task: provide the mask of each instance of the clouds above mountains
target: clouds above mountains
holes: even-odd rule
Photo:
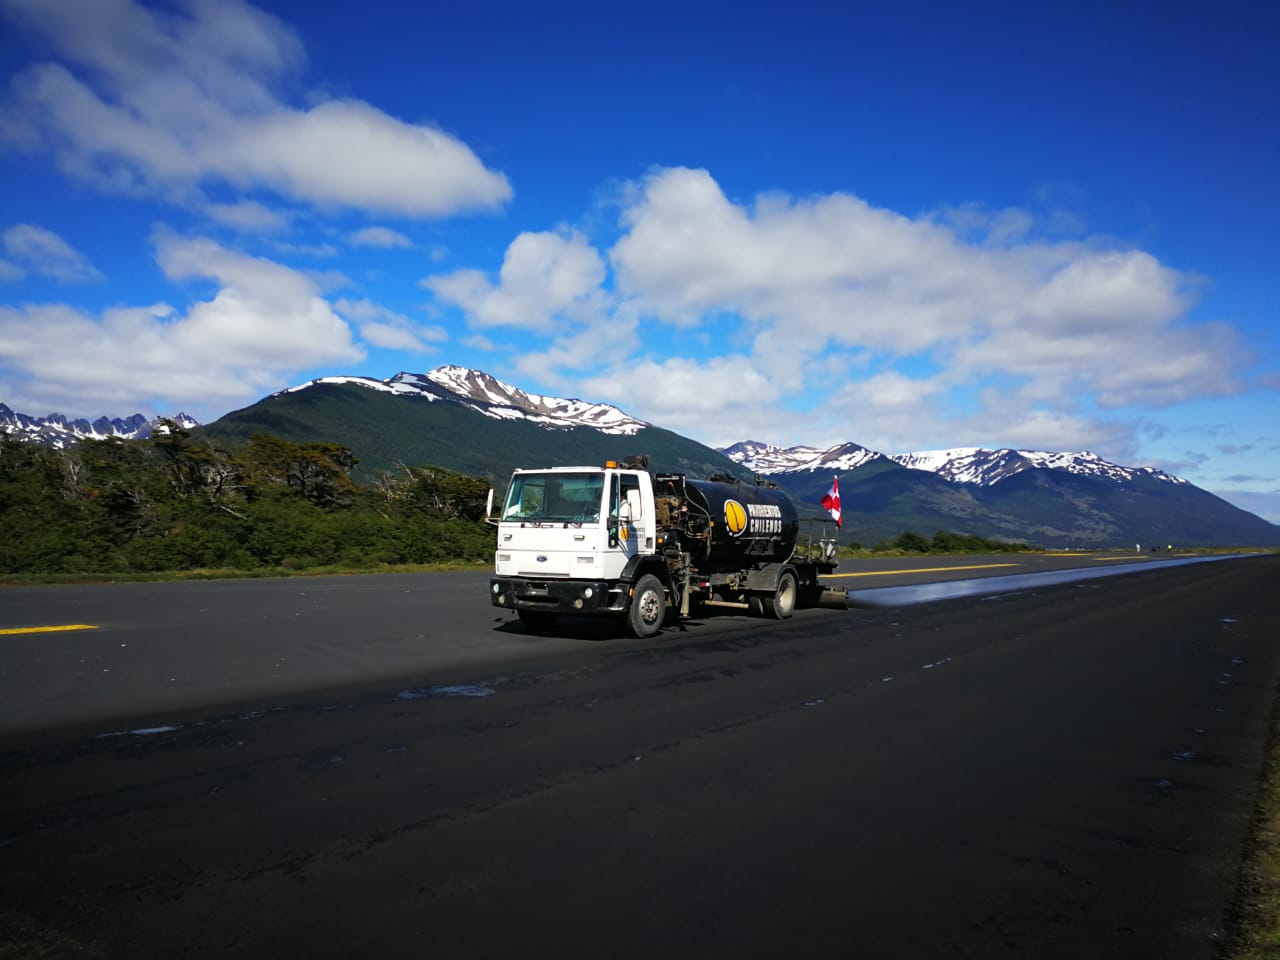
[[[207,190],[231,189],[248,194],[262,193],[292,202],[418,217],[438,217],[469,209],[499,207],[513,195],[504,174],[488,169],[467,145],[432,125],[403,121],[357,99],[322,99],[298,86],[306,55],[294,30],[272,15],[238,0],[197,0],[174,9],[144,7],[129,0],[3,0],[10,19],[53,44],[62,60],[34,64],[14,77],[0,132],[12,143],[32,151],[49,151],[65,175],[112,192],[159,195],[178,205],[205,205]]]
[[[708,125],[667,98],[660,110],[618,111],[612,89],[589,89],[538,59],[568,47],[531,48],[522,35],[500,55],[459,11],[379,8],[359,15],[383,29],[348,37],[349,11],[325,6],[299,25],[342,73],[314,81],[302,32],[245,0],[0,0],[5,26],[32,43],[0,92],[0,160],[35,180],[44,194],[0,214],[0,400],[30,413],[120,414],[189,411],[207,419],[307,376],[355,372],[379,377],[441,361],[482,368],[524,387],[614,403],[632,414],[712,444],[753,438],[816,445],[852,440],[889,452],[959,444],[1095,450],[1118,462],[1136,462],[1143,438],[1169,431],[1167,410],[1278,387],[1275,373],[1249,367],[1260,327],[1237,326],[1228,308],[1198,317],[1210,281],[1173,266],[1167,247],[1089,233],[1073,184],[1055,184],[1037,199],[1038,159],[1017,186],[969,178],[919,183],[934,165],[935,132],[921,119],[918,161],[896,186],[869,166],[849,167],[760,147],[777,122],[756,109],[735,115],[748,139],[685,149]],[[446,24],[466,51],[387,35],[389,23]],[[853,150],[873,116],[869,100],[850,114],[841,149]],[[1007,189],[1026,197],[1026,207],[987,205]],[[597,126],[620,114],[629,118],[604,137]],[[481,156],[504,157],[513,180]],[[430,47],[444,65],[428,72]]]
[[[20,279],[29,272],[46,276],[65,283],[79,283],[101,279],[101,275],[88,259],[57,234],[45,228],[24,223],[14,225],[0,233],[0,244],[7,260],[0,260],[0,279]]]
[[[218,289],[210,299],[195,299],[183,312],[164,302],[141,307],[114,307],[96,313],[62,304],[0,305],[0,366],[20,371],[22,379],[11,386],[10,394],[20,406],[35,396],[52,409],[155,409],[171,414],[170,406],[247,403],[278,387],[282,372],[324,364],[354,364],[365,356],[347,323],[324,298],[315,279],[278,263],[231,250],[205,238],[184,238],[162,230],[155,239],[156,261],[173,282],[212,281]]]
[[[899,429],[917,436],[963,392],[974,395],[973,427],[1002,405],[1002,431],[1052,447],[1054,441],[1115,443],[1115,424],[1091,415],[1089,409],[1156,408],[1191,398],[1229,394],[1239,389],[1240,346],[1229,326],[1187,323],[1197,281],[1140,251],[1092,243],[1034,240],[1034,219],[1020,210],[968,218],[966,235],[938,215],[910,218],[844,193],[798,198],[772,192],[745,202],[728,199],[710,171],[668,167],[622,191],[618,238],[600,253],[579,234],[521,234],[511,243],[495,283],[473,268],[431,277],[424,285],[462,311],[473,328],[508,327],[550,338],[572,333],[595,348],[570,352],[552,345],[538,360],[565,380],[588,373],[592,385],[640,416],[727,441],[741,433],[740,418],[759,413],[764,398],[796,398],[827,383],[846,383],[842,402],[794,415],[775,407],[777,427],[825,415],[822,440],[838,440],[851,410],[895,417]],[[727,422],[722,435],[707,425],[705,403],[689,403],[689,396],[714,397]],[[694,348],[710,329],[719,342],[710,350]],[[977,392],[999,380],[998,397]],[[654,383],[689,389],[652,390]]]

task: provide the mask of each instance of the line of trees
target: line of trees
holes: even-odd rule
[[[380,565],[484,561],[492,556],[492,531],[483,521],[489,480],[430,467],[400,467],[359,486],[350,477],[358,461],[348,448],[328,443],[293,443],[263,434],[236,448],[193,437],[168,421],[151,441],[89,441],[60,450],[0,436],[0,574],[80,574],[179,571],[201,569],[301,569],[330,566],[371,569]]]
[[[871,547],[872,552],[881,553],[893,552],[926,554],[931,553],[949,554],[1017,552],[1030,549],[1026,543],[990,540],[974,535],[939,530],[931,539],[911,531],[905,531],[891,540],[882,539]],[[852,549],[860,549],[860,545],[854,543]]]

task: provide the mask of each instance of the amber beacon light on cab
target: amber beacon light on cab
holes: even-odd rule
[[[774,485],[748,484],[726,476],[703,481],[672,473],[649,473],[645,457],[606,465],[515,470],[499,514],[490,520],[498,526],[494,576],[489,587],[492,604],[514,611],[529,629],[548,629],[560,615],[600,615],[624,618],[632,634],[642,638],[656,634],[670,617],[695,615],[705,603],[744,603],[754,615],[785,619],[800,605],[819,604],[824,592],[818,578],[835,571],[837,548],[834,529],[823,519],[801,520],[793,503]]]

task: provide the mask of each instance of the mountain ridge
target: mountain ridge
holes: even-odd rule
[[[401,372],[388,378],[340,376],[317,378],[271,394],[206,426],[191,427],[195,435],[238,442],[262,432],[295,442],[334,442],[349,447],[359,460],[355,476],[365,480],[409,464],[430,464],[504,483],[513,467],[591,464],[641,453],[650,454],[652,469],[704,476],[721,473],[773,481],[799,504],[814,510],[835,476],[839,476],[846,520],[844,535],[869,542],[908,530],[926,534],[942,530],[1053,547],[1111,546],[1121,544],[1280,545],[1280,528],[1182,479],[1154,468],[1116,465],[1090,452],[1063,453],[964,447],[889,456],[850,441],[823,449],[804,446],[782,447],[747,439],[718,450],[643,421],[609,404],[529,393],[478,370],[448,364],[424,373]],[[80,424],[98,432],[137,429],[139,414],[118,426],[106,419]],[[61,418],[38,441],[65,445],[72,433]],[[22,418],[0,404],[0,428]]]
[[[563,398],[527,393],[484,372],[454,365],[446,365],[421,374],[402,372],[384,380],[367,377],[322,377],[278,392],[275,396],[299,392],[320,384],[350,384],[406,397],[419,397],[432,402],[442,399],[459,402],[489,417],[511,419],[523,418],[550,428],[591,427],[610,434],[633,435],[650,424],[629,416],[614,406],[571,398]]]
[[[5,403],[0,403],[0,432],[25,442],[38,442],[60,450],[84,440],[103,440],[107,439],[140,440],[148,439],[162,430],[161,421],[170,419],[185,430],[200,426],[197,420],[182,412],[170,417],[149,419],[139,412],[122,419],[103,416],[91,421],[86,418],[68,418],[55,411],[44,417],[35,417],[12,410]]]
[[[1132,480],[1144,476],[1179,484],[1189,484],[1187,480],[1151,467],[1132,467],[1115,464],[1089,451],[1056,452],[1001,448],[966,447],[891,455],[879,453],[853,443],[838,444],[823,450],[807,446],[781,447],[748,439],[720,449],[730,458],[764,476],[822,469],[852,469],[879,457],[885,457],[905,467],[936,474],[951,482],[990,486],[1026,469],[1058,469],[1081,475],[1105,476],[1117,480]]]

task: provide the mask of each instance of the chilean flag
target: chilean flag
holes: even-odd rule
[[[838,485],[838,475],[833,478],[833,482],[830,489],[822,498],[821,505],[827,509],[839,528],[841,525],[841,509]]]

